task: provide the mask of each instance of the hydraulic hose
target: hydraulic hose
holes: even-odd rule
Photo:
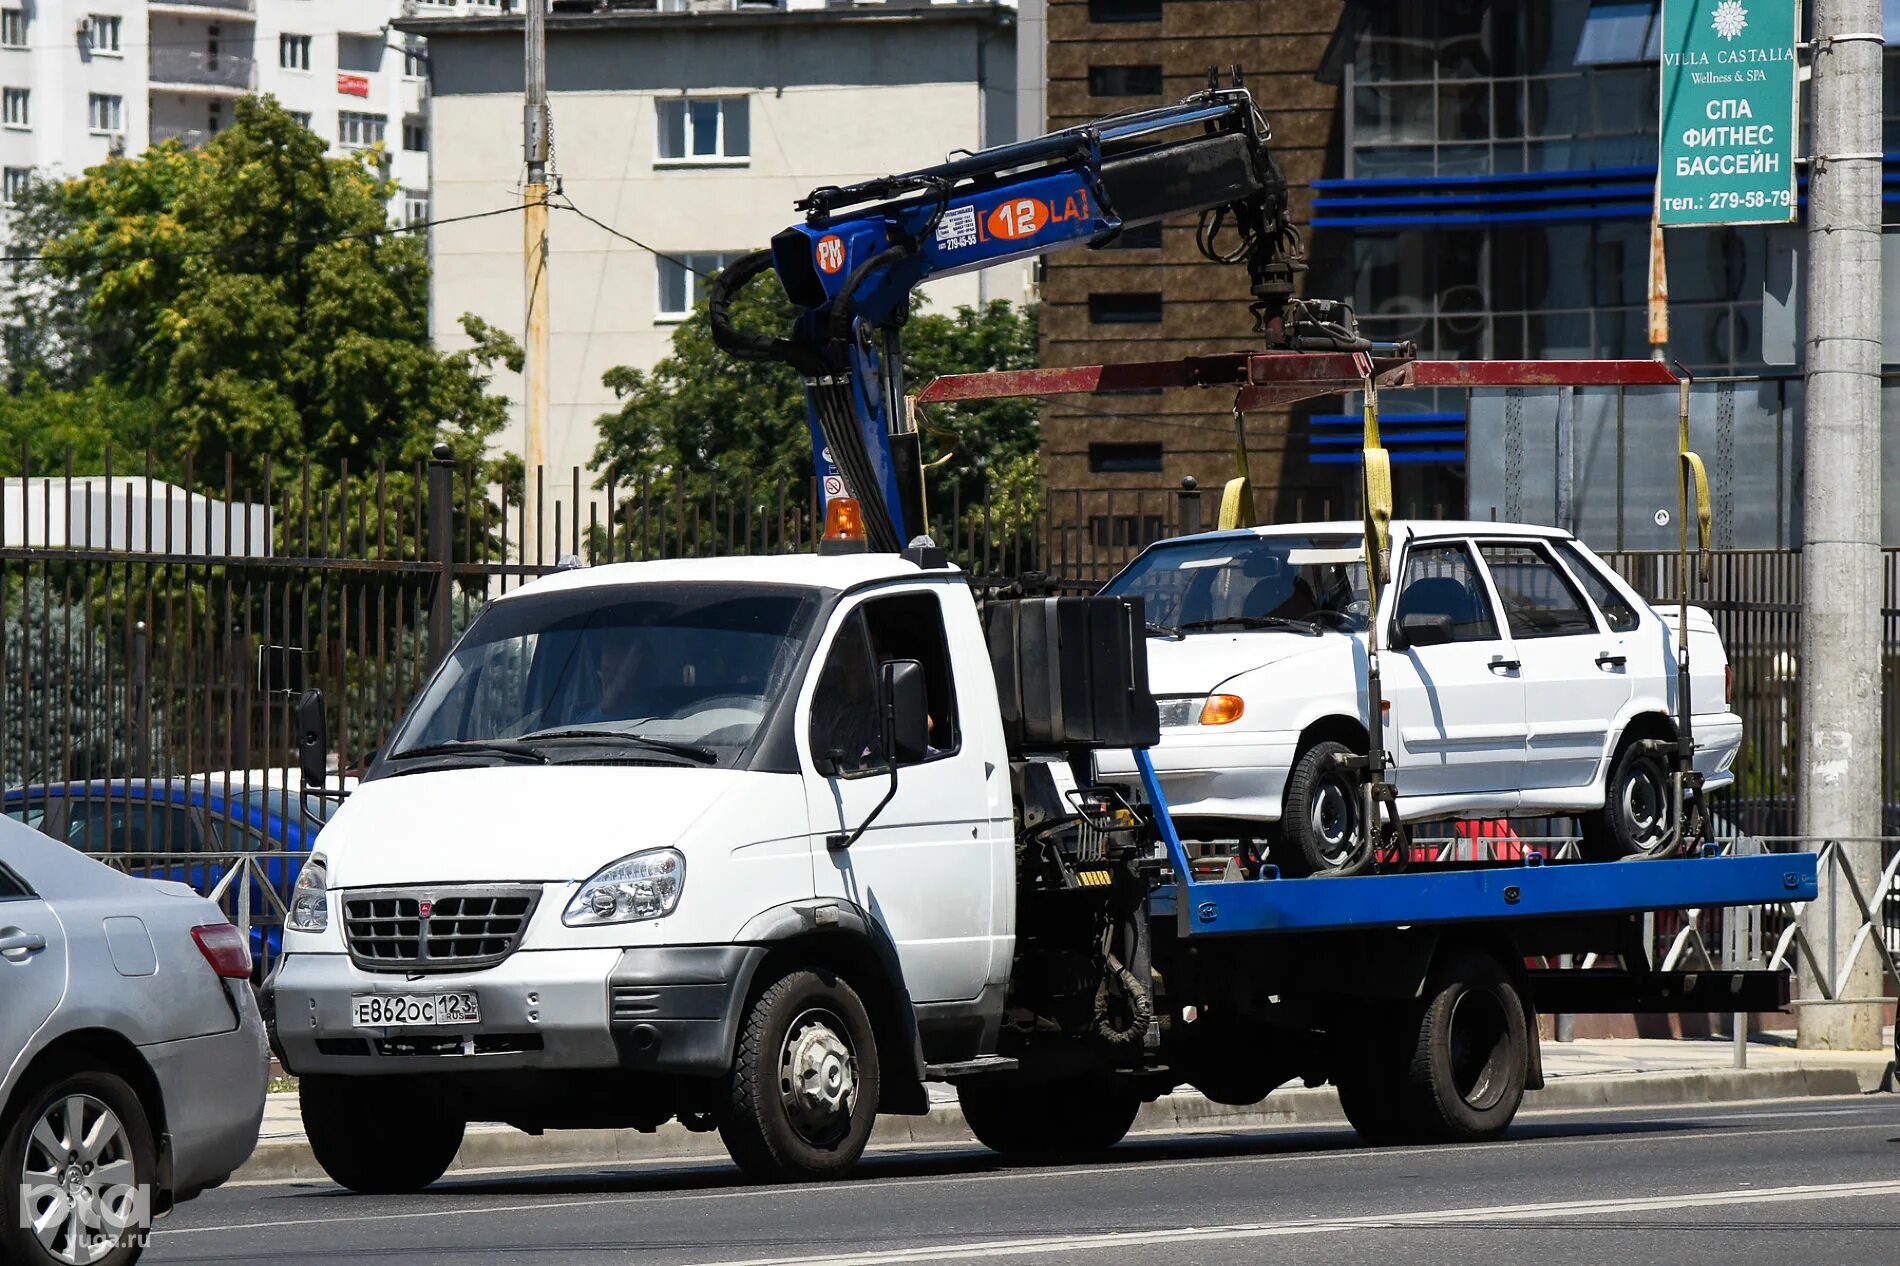
[[[730,308],[733,299],[750,281],[773,268],[773,252],[769,249],[762,249],[743,256],[718,274],[711,283],[708,299],[709,321],[715,345],[736,359],[745,361],[787,363],[807,378],[826,373],[830,369],[814,350],[792,340],[737,329],[732,320]]]

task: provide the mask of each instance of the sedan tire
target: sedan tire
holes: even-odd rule
[[[1611,861],[1633,856],[1653,856],[1669,847],[1671,776],[1665,761],[1639,739],[1626,735],[1618,748],[1605,783],[1604,808],[1581,815],[1581,850],[1588,860]]]
[[[0,1135],[0,1260],[25,1266],[126,1266],[141,1256],[149,1230],[157,1168],[155,1139],[144,1106],[126,1080],[101,1070],[66,1074],[27,1095]]]
[[[1305,749],[1295,761],[1288,775],[1276,860],[1288,875],[1350,875],[1364,869],[1372,859],[1372,851],[1365,846],[1365,826],[1360,794],[1361,783],[1357,772],[1345,763],[1356,755],[1348,746],[1328,739]]]

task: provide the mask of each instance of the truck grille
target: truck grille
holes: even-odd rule
[[[518,945],[540,896],[539,888],[519,886],[448,889],[412,888],[356,891],[343,898],[345,942],[354,962],[363,969],[377,971],[442,972],[485,968],[503,961]]]

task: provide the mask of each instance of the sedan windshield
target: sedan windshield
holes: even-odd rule
[[[1252,628],[1297,631],[1319,629],[1364,629],[1368,610],[1362,538],[1355,536],[1304,537],[1271,535],[1197,538],[1156,546],[1143,553],[1105,587],[1104,594],[1143,597],[1147,621],[1162,629],[1188,632],[1225,632]]]
[[[693,583],[586,588],[500,601],[481,615],[442,666],[389,747],[392,760],[408,755],[580,759],[590,743],[622,745],[629,759],[730,765],[752,740],[771,703],[785,690],[818,599],[812,591],[774,585]]]

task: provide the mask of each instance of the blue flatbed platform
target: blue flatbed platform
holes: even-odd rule
[[[1136,752],[1136,762],[1178,879],[1152,894],[1151,914],[1176,918],[1179,935],[1195,937],[1336,931],[1470,921],[1529,920],[1815,900],[1818,892],[1817,857],[1810,853],[1698,857],[1689,859],[1546,863],[1533,853],[1524,864],[1349,877],[1202,881],[1195,879],[1147,754]]]

